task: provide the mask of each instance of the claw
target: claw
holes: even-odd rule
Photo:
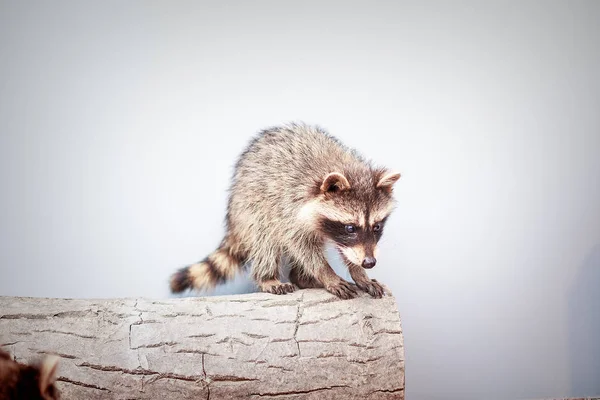
[[[280,295],[294,292],[297,288],[295,286],[289,283],[283,283],[275,285],[271,285],[267,291],[273,294],[277,294]]]
[[[340,280],[337,284],[327,287],[327,290],[331,293],[335,295],[339,298],[344,300],[349,299],[355,298],[358,294],[356,289],[356,285],[350,283],[342,280]]]
[[[358,282],[358,287],[369,294],[371,296],[375,298],[382,298],[385,292],[383,286],[382,286],[374,279],[370,280],[372,281]]]
[[[286,293],[291,293],[295,291],[296,289],[296,288],[293,284],[289,283],[286,283],[282,285],[285,294]]]

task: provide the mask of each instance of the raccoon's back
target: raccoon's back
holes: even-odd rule
[[[254,138],[240,157],[235,170],[232,195],[242,197],[246,200],[264,206],[268,205],[274,209],[289,208],[307,199],[318,187],[324,176],[333,169],[342,170],[348,163],[362,163],[363,161],[357,154],[321,128],[302,124],[291,124],[286,126],[271,128],[263,131]]]

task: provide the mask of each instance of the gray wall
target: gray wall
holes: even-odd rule
[[[252,134],[266,126],[297,119],[318,123],[374,159],[404,173],[396,191],[400,205],[387,230],[378,265],[372,274],[393,288],[402,315],[406,341],[408,399],[501,399],[600,394],[600,1],[384,3],[264,2],[0,1],[0,295],[77,297],[168,296],[167,281],[172,270],[202,257],[218,244],[222,230],[228,180],[236,157]],[[252,290],[244,277],[217,293]]]

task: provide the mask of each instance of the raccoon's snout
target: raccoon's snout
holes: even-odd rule
[[[374,267],[376,264],[376,259],[373,257],[367,257],[363,260],[362,265],[362,267],[366,269],[370,269]]]

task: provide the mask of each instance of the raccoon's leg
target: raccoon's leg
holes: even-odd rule
[[[306,287],[322,287],[329,292],[342,299],[350,299],[356,297],[358,293],[355,285],[343,279],[335,273],[324,256],[320,252],[316,251],[311,253],[312,255],[310,263],[297,264],[294,278],[298,277],[301,284],[309,285]]]
[[[299,286],[310,287],[322,287],[329,292],[342,299],[351,299],[358,295],[356,285],[346,281],[336,274],[327,261],[322,244],[318,243],[307,243],[299,240],[295,246],[290,246],[287,250],[288,255],[295,261],[290,272],[290,280],[296,280]]]
[[[320,267],[314,273],[315,279],[319,281],[327,291],[342,299],[349,299],[357,297],[358,294],[355,285],[339,277],[331,267],[328,262],[324,259]]]
[[[360,289],[366,292],[370,295],[375,298],[381,298],[384,293],[384,288],[374,279],[370,279],[363,268],[352,263],[346,262],[349,271],[352,278]]]
[[[311,275],[306,273],[306,269],[296,260],[291,261],[291,266],[289,276],[290,281],[301,289],[312,288],[324,288],[323,284]]]
[[[281,257],[278,255],[274,257],[273,255],[255,255],[252,260],[252,276],[261,291],[276,294],[283,294],[295,292],[296,287],[290,283],[282,283],[280,280],[280,261]]]

